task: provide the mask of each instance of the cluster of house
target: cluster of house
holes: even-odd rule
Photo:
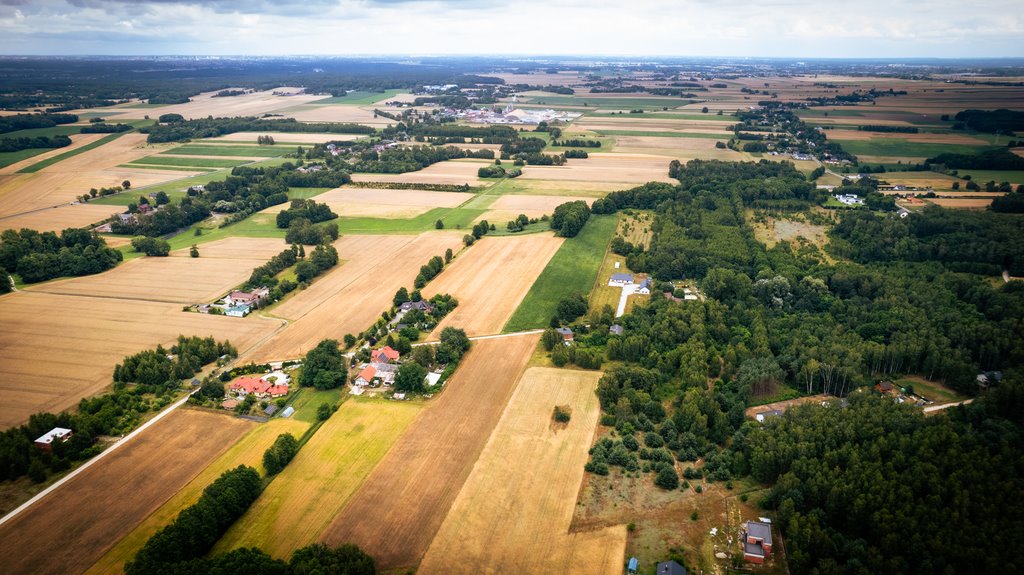
[[[64,442],[71,438],[73,434],[72,430],[66,428],[56,427],[51,430],[34,441],[34,445],[40,449],[47,452],[51,451],[54,442]]]
[[[835,194],[835,199],[841,203],[848,206],[858,206],[864,204],[864,200],[857,195],[849,194]]]
[[[283,397],[289,394],[290,376],[282,371],[275,371],[260,377],[242,376],[230,384],[228,389],[235,397],[243,399],[247,396],[251,395],[258,399],[267,399]]]
[[[141,204],[137,206],[137,212],[125,212],[116,214],[115,217],[120,224],[131,225],[138,223],[138,216],[151,214],[160,208],[149,204]],[[102,233],[110,233],[112,230],[112,224],[109,222],[95,228],[95,231]]]
[[[400,366],[399,362],[401,353],[389,346],[371,351],[371,359],[369,363],[364,364],[354,380],[350,391],[351,395],[362,395],[368,387],[389,386],[394,384],[395,377]],[[441,377],[441,372],[429,372],[425,378],[425,385],[432,387],[437,385]],[[397,399],[404,399],[404,394],[398,393],[393,395]]]
[[[374,151],[379,153],[389,149],[398,147],[402,144],[398,142],[385,140],[373,146]],[[337,145],[333,143],[328,143],[325,148],[331,155],[336,157],[340,155],[345,154],[349,151],[349,148]]]
[[[901,404],[910,402],[919,407],[925,406],[928,402],[923,398],[914,396],[910,394],[906,394],[902,388],[897,386],[891,381],[886,380],[878,383],[873,388],[883,396],[892,397],[896,402]]]
[[[400,330],[408,325],[401,321],[406,314],[415,309],[429,315],[434,311],[434,306],[429,301],[421,300],[416,302],[408,301],[399,305],[394,317],[388,323],[389,328],[393,330]]]
[[[312,164],[314,165],[305,166],[298,168],[297,171],[304,174],[309,173],[315,173],[321,171],[326,167],[322,164]]]
[[[258,308],[262,302],[266,300],[270,294],[269,288],[265,287],[261,287],[250,291],[246,291],[236,290],[231,292],[214,304],[203,304],[196,307],[197,311],[201,313],[211,313],[211,310],[217,309],[224,315],[232,317],[245,317],[253,310]]]

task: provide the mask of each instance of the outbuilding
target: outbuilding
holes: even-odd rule
[[[44,451],[51,451],[53,442],[57,442],[62,443],[68,440],[73,434],[72,430],[66,428],[56,427],[45,434],[36,439],[34,443],[39,448]]]

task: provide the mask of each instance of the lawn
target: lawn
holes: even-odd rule
[[[435,224],[438,219],[442,220],[446,229],[464,229],[468,231],[472,226],[473,221],[485,213],[485,209],[458,208],[435,208],[413,218],[405,219],[398,219],[363,217],[342,217],[337,220],[342,234],[350,233],[361,234],[404,234],[419,233],[436,229]]]
[[[485,192],[500,195],[510,194],[590,197],[603,196],[612,189],[600,183],[589,182],[551,181],[518,178],[514,179],[507,178],[498,181],[491,186],[485,189]],[[529,165],[525,168],[529,171]]]
[[[898,387],[905,388],[912,385],[914,393],[928,400],[938,403],[948,403],[962,401],[968,398],[945,386],[937,382],[930,381],[918,376],[910,376],[893,381]]]
[[[300,199],[309,199],[331,190],[332,188],[312,187],[308,188],[296,187],[290,187],[287,193],[289,200]]]
[[[18,170],[18,173],[33,173],[58,162],[96,148],[105,144],[129,132],[122,132],[108,135],[88,144],[52,157]]]
[[[847,152],[859,156],[902,157],[932,157],[944,153],[967,154],[975,154],[994,149],[992,146],[975,146],[960,144],[919,143],[895,138],[881,138],[872,140],[833,140],[842,146]]]
[[[116,205],[125,206],[138,200],[138,196],[161,191],[165,192],[173,202],[185,197],[187,188],[197,185],[203,185],[228,175],[219,171],[214,172],[179,179],[155,185],[132,189],[124,193],[98,198],[90,201],[90,203],[105,205]]]
[[[350,92],[343,96],[332,97],[314,101],[308,103],[311,105],[368,105],[384,100],[389,99],[404,91],[402,90],[393,89],[380,92],[354,91]]]
[[[149,156],[128,163],[134,166],[148,164],[152,165],[175,166],[190,166],[217,168],[230,168],[250,162],[246,160],[212,159],[206,158]]]
[[[565,241],[537,279],[524,299],[502,331],[511,332],[546,327],[554,314],[558,301],[576,291],[587,296],[592,289],[609,243],[616,229],[618,216],[608,215],[592,215],[580,234]]]
[[[161,155],[185,155],[208,156],[230,156],[273,157],[295,152],[297,146],[242,146],[220,145],[184,145],[162,152]]]

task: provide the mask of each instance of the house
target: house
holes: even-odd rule
[[[201,381],[195,378],[191,380],[190,385],[191,387],[195,387],[197,388],[201,386]]]
[[[399,312],[407,312],[413,309],[417,309],[428,314],[434,310],[433,305],[426,301],[422,300],[416,302],[408,301],[402,303],[399,307]]]
[[[743,540],[744,552],[744,560],[761,565],[769,555],[770,556],[772,545],[771,524],[767,522],[748,520],[745,525]]]
[[[780,416],[785,412],[781,410],[772,410],[770,411],[764,412],[756,414],[755,417],[756,421],[763,422],[767,419]]]
[[[116,214],[118,219],[119,219],[120,223],[128,225],[137,223],[136,215],[128,212]]]
[[[263,410],[266,415],[268,416],[272,416],[277,412],[278,408],[276,404],[270,404]]]
[[[687,575],[687,569],[672,559],[671,561],[662,562],[657,565],[656,574],[659,575]]]
[[[243,376],[230,384],[229,390],[239,397],[244,397],[251,394],[259,398],[266,396],[268,391],[272,384],[261,379],[257,378]]]
[[[563,344],[568,345],[574,341],[574,335],[573,331],[569,328],[565,327],[561,327],[554,330],[558,333],[563,336]]]
[[[649,277],[640,283],[637,289],[636,293],[643,295],[647,295],[651,293],[652,281]]]
[[[895,387],[891,381],[882,381],[875,385],[875,390],[884,395],[890,394],[894,392]]]
[[[620,325],[616,324],[609,327],[609,333],[613,335],[617,335],[621,336],[624,332],[624,328]]]
[[[398,360],[400,357],[400,353],[389,346],[387,346],[371,352],[371,358],[374,363],[388,364]]]
[[[144,215],[149,214],[154,211],[151,205],[147,204],[139,204],[138,209],[139,213]]]
[[[368,366],[359,372],[354,382],[354,385],[359,386],[369,386],[373,380],[377,375],[377,371],[375,367],[371,366]]]
[[[51,451],[53,442],[56,440],[62,443],[68,440],[73,434],[72,430],[66,428],[56,427],[45,434],[36,439],[34,443],[37,447],[44,451]]]
[[[250,305],[235,305],[225,309],[224,314],[231,317],[245,317],[250,313],[252,309]]]
[[[634,283],[632,274],[624,273],[617,273],[612,275],[609,281],[609,286],[625,286]]]
[[[864,205],[864,200],[856,195],[850,194],[837,194],[834,196],[836,200],[845,205],[849,206]]]
[[[269,295],[269,288],[261,287],[250,292],[240,291],[239,290],[233,291],[224,298],[226,305],[231,306],[237,306],[244,305],[253,306],[257,304]]]
[[[286,396],[289,391],[289,386],[285,385],[272,385],[267,389],[266,394],[273,398],[277,398]]]

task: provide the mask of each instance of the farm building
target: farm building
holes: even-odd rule
[[[388,364],[398,360],[400,357],[400,353],[389,346],[385,346],[385,347],[375,350],[371,353],[371,358],[374,363]]]
[[[377,371],[375,367],[372,366],[368,366],[361,370],[354,381],[354,385],[359,386],[366,386],[370,385],[373,379],[377,377]]]
[[[273,416],[277,411],[278,409],[277,405],[273,404],[270,404],[263,410],[265,414],[269,417],[269,416]]]
[[[743,538],[744,556],[745,560],[753,563],[762,564],[768,556],[770,556],[772,545],[771,524],[766,522],[749,520],[745,526]]]
[[[36,439],[34,443],[37,447],[45,451],[49,451],[52,450],[52,445],[54,441],[64,442],[68,440],[73,434],[72,430],[66,428],[56,427],[45,434]]]
[[[229,307],[224,311],[225,315],[232,317],[244,317],[251,312],[251,305],[241,304]]]
[[[609,286],[624,286],[629,285],[634,283],[634,279],[632,274],[624,273],[617,273],[612,275],[609,281]]]
[[[785,412],[781,410],[772,410],[762,413],[758,413],[754,418],[759,422],[763,422],[767,419],[780,416]]]
[[[250,292],[234,290],[224,298],[226,305],[233,307],[234,306],[246,305],[251,306],[256,305],[269,295],[269,288],[261,287]]]
[[[574,341],[574,333],[570,328],[566,327],[561,327],[554,330],[558,333],[563,336],[563,341],[567,346]]]
[[[657,565],[656,574],[659,575],[687,575],[687,569],[674,560],[669,560],[671,561],[662,562]]]

